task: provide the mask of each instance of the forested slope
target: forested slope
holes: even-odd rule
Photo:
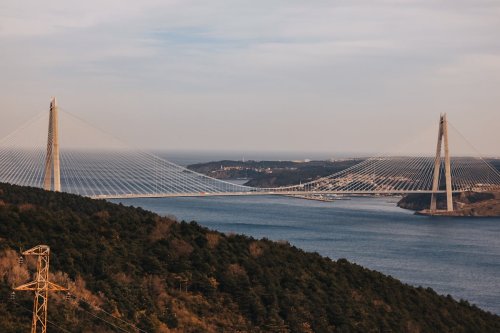
[[[10,300],[11,288],[28,280],[29,261],[19,266],[17,260],[19,249],[27,249],[39,244],[48,244],[52,249],[51,264],[54,282],[70,286],[72,296],[68,301],[62,293],[51,296],[49,317],[51,333],[59,330],[54,324],[71,332],[121,332],[113,324],[126,331],[135,332],[132,328],[99,310],[104,310],[114,316],[130,322],[148,332],[434,332],[500,332],[500,317],[483,311],[465,302],[438,295],[432,290],[407,286],[395,279],[342,260],[333,261],[313,253],[306,253],[290,245],[236,235],[227,235],[208,230],[195,223],[182,223],[142,210],[66,194],[45,192],[41,190],[0,184],[0,332],[29,332],[32,294],[17,291],[15,303]],[[91,306],[76,301],[75,297],[85,299]],[[95,316],[106,319],[108,324]]]

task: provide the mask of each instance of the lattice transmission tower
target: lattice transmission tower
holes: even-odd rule
[[[33,314],[31,333],[47,333],[47,325],[48,303],[49,292],[58,291],[67,291],[68,289],[58,285],[49,281],[49,270],[50,248],[46,245],[39,245],[22,253],[25,256],[37,256],[37,270],[34,281],[28,283],[15,288],[16,291],[35,291],[33,310]]]

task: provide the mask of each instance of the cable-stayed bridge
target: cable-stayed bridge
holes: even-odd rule
[[[471,190],[482,191],[500,188],[500,172],[479,156],[451,156],[446,115],[441,115],[439,123],[437,146],[428,148],[430,153],[416,156],[379,156],[366,159],[354,166],[326,177],[298,185],[275,188],[255,188],[216,179],[193,171],[150,153],[130,146],[67,112],[59,110],[56,100],[52,99],[49,112],[43,112],[0,141],[0,182],[66,192],[96,198],[110,199],[115,198],[202,196],[278,195],[304,195],[323,194],[327,195],[372,194],[446,193],[448,198],[448,209],[452,210],[451,193]],[[60,118],[66,120],[59,125]]]

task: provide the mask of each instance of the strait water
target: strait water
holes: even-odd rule
[[[259,238],[265,237],[275,240],[286,240],[296,246],[308,251],[314,251],[333,259],[344,258],[361,265],[393,276],[411,285],[429,287],[444,295],[449,294],[458,299],[465,299],[488,311],[500,314],[500,218],[434,218],[415,215],[411,212],[396,207],[397,198],[380,197],[376,198],[357,197],[332,203],[273,196],[260,197],[230,197],[135,199],[120,200],[123,204],[137,206],[165,215],[174,215],[180,220],[195,221],[209,228],[224,232],[235,232]]]

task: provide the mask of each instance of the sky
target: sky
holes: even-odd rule
[[[341,153],[381,152],[423,133],[432,133],[428,151],[433,153],[439,113],[446,112],[450,121],[483,155],[500,155],[500,2],[485,0],[354,0],[338,1],[254,0],[250,1],[228,0],[193,1],[189,0],[38,1],[0,0],[0,138],[4,136],[41,111],[47,110],[51,96],[57,96],[61,108],[137,146],[150,149],[211,151],[293,151]]]

